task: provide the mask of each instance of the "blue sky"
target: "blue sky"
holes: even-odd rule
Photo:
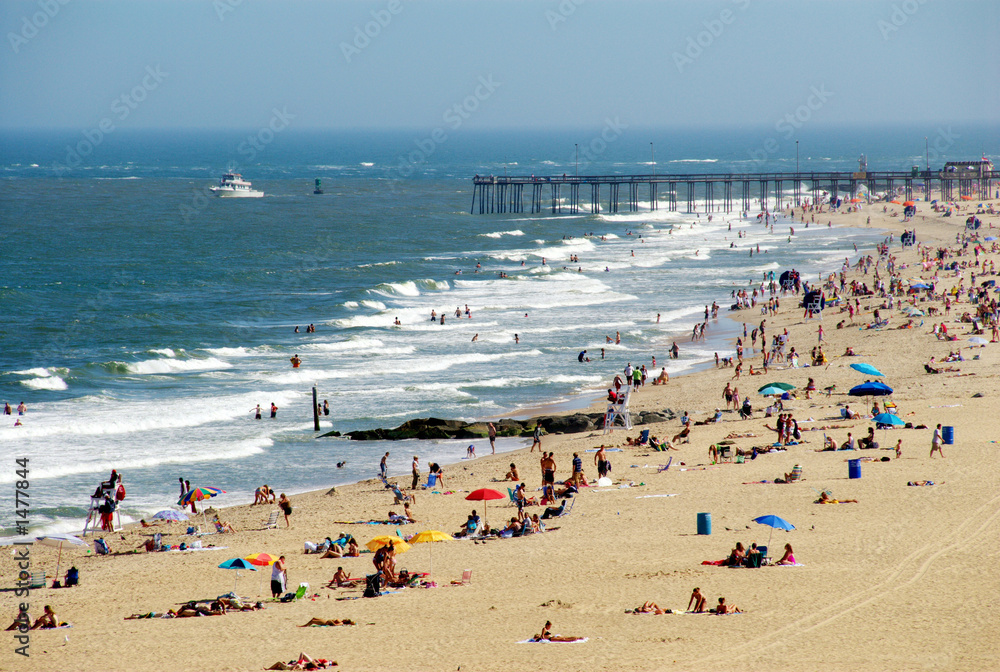
[[[995,35],[1000,22],[1000,3],[995,0],[834,0],[681,2],[574,0],[538,2],[525,0],[330,2],[235,0],[174,1],[2,0],[0,14],[5,44],[0,45],[0,126],[8,128],[87,128],[108,117],[131,127],[250,128],[269,123],[278,109],[294,116],[296,128],[426,128],[458,114],[469,128],[571,128],[598,125],[617,115],[634,126],[774,126],[784,118],[809,115],[812,125],[973,123],[996,120],[1000,93],[1000,44]]]

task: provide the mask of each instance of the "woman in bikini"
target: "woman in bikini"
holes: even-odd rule
[[[545,625],[540,633],[534,637],[534,641],[567,642],[575,642],[584,638],[576,637],[552,635],[551,630],[552,625],[550,621],[546,621]]]
[[[780,559],[774,564],[778,565],[793,565],[797,564],[793,554],[793,550],[790,543],[786,543],[784,547],[784,553]]]

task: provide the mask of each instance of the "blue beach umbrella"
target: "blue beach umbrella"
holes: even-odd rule
[[[774,529],[780,529],[788,531],[795,529],[794,525],[776,515],[769,514],[753,519],[753,522],[760,524],[767,525],[772,528],[770,535],[769,533],[768,548],[769,548]]]
[[[924,283],[920,282],[916,283],[914,283],[910,285],[911,290],[912,289],[930,289],[930,286]]]
[[[248,569],[251,571],[257,571],[253,564],[243,558],[232,558],[220,564],[218,568],[236,570],[236,579],[234,583],[234,593],[236,593],[236,586],[238,582],[239,574],[239,569]]]
[[[850,365],[850,369],[851,368],[864,374],[868,375],[879,376],[885,375],[878,370],[878,369],[871,365],[866,363],[855,363]]]
[[[997,239],[997,237],[993,236],[988,236],[983,240],[988,241],[996,241]]]
[[[848,393],[851,396],[857,396],[861,397],[870,396],[884,396],[893,394],[893,389],[881,382],[876,381],[872,382],[866,382],[850,389]]]
[[[902,426],[906,424],[905,421],[897,416],[890,413],[881,413],[873,416],[873,421],[880,425]]]

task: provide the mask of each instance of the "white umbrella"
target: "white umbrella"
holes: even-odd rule
[[[73,535],[54,534],[36,538],[35,543],[37,544],[55,547],[59,548],[59,554],[57,558],[57,566],[55,578],[58,579],[60,575],[61,554],[63,547],[69,545],[86,547],[88,543]]]

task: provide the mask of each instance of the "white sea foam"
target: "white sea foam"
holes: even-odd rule
[[[375,164],[372,162],[361,162],[360,165],[364,167],[373,167]]]
[[[382,311],[386,309],[386,305],[380,301],[370,300],[362,300],[361,305],[372,309]]]
[[[347,308],[357,308],[359,307],[359,303],[355,301],[348,301],[344,302],[343,306]]]
[[[126,369],[131,373],[140,374],[166,374],[216,370],[229,368],[233,365],[214,357],[200,359],[178,359],[174,358],[160,359],[154,359],[125,364]]]
[[[22,385],[29,388],[39,390],[47,390],[58,391],[68,389],[68,385],[60,376],[50,375],[49,376],[27,379],[20,381]]]
[[[406,281],[397,283],[382,283],[368,291],[386,296],[404,296],[415,297],[421,295],[414,281]]]
[[[500,231],[478,234],[483,237],[498,239],[504,236],[521,236],[525,235],[524,232],[518,229],[513,230]]]

